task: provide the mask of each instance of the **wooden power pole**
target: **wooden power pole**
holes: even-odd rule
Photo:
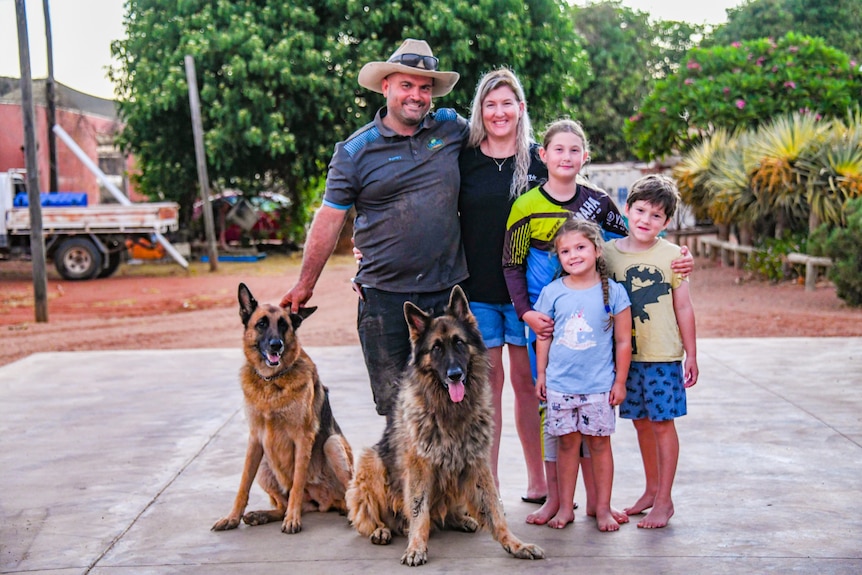
[[[49,153],[49,191],[54,192],[59,191],[56,137],[53,131],[53,127],[56,122],[56,110],[55,87],[53,64],[53,47],[49,0],[43,0],[43,7],[45,26],[47,57],[47,75],[45,87],[47,119],[47,129]]]
[[[191,55],[185,55],[185,66],[188,85],[191,114],[198,175],[202,202],[202,206],[211,272],[217,271],[217,262],[218,256],[217,251],[213,216],[205,154],[199,96],[194,60]]]
[[[31,227],[30,240],[33,273],[35,318],[36,322],[48,322],[45,246],[42,225],[42,218],[35,129],[35,111],[32,88],[32,76],[30,64],[29,41],[27,26],[25,0],[15,0],[17,20],[22,100],[22,108],[28,195]]]

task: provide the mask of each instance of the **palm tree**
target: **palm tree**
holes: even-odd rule
[[[725,225],[720,215],[717,219],[710,214],[710,208],[713,203],[714,187],[710,186],[711,170],[715,155],[728,146],[735,138],[726,129],[720,128],[686,153],[673,169],[673,175],[677,182],[681,198],[692,210],[696,218],[700,220],[711,218],[719,227],[719,238],[727,241],[729,234],[729,226]]]
[[[823,144],[812,157],[800,161],[798,167],[807,182],[806,198],[811,209],[809,221],[809,231],[813,231],[821,222],[839,226],[845,223],[844,208],[848,200],[862,196],[862,110],[858,109],[854,113],[848,114],[848,122],[835,121]]]
[[[709,207],[709,212],[714,221],[736,226],[738,239],[740,244],[750,245],[755,225],[762,216],[746,168],[745,157],[753,135],[749,132],[741,132],[715,152],[707,186],[711,191],[712,201]]]
[[[809,212],[807,172],[796,168],[799,162],[808,162],[821,149],[830,131],[830,122],[821,120],[812,114],[795,113],[788,116],[777,117],[772,121],[759,127],[745,148],[745,162],[752,190],[758,201],[761,216],[767,218],[771,216],[775,218],[775,237],[780,238],[786,226],[807,220]]]

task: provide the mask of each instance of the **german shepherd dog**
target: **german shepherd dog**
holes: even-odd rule
[[[432,525],[472,532],[483,526],[513,556],[525,559],[542,559],[545,553],[540,547],[522,542],[509,531],[490,467],[489,459],[493,425],[493,408],[488,374],[490,367],[487,351],[463,291],[455,286],[443,315],[431,317],[410,302],[405,303],[404,310],[412,345],[411,359],[402,379],[395,412],[377,445],[364,449],[347,493],[348,518],[357,531],[375,544],[389,544],[393,533],[408,533],[408,546],[401,559],[402,564],[417,566],[427,563],[428,541]]]
[[[353,454],[331,411],[327,388],[322,385],[315,365],[300,345],[296,335],[297,328],[316,308],[303,308],[297,315],[275,305],[259,305],[245,284],[240,283],[238,289],[239,313],[244,327],[243,348],[246,361],[239,374],[249,428],[248,444],[240,486],[230,513],[212,526],[217,531],[237,528],[241,518],[248,526],[283,520],[282,531],[291,534],[301,531],[301,512],[306,511],[346,511],[345,492],[353,473]],[[256,474],[260,485],[270,497],[274,509],[243,513],[247,505],[250,488]]]

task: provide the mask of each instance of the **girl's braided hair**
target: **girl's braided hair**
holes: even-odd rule
[[[558,240],[564,235],[570,233],[580,233],[595,246],[598,256],[596,262],[596,269],[601,278],[604,308],[608,315],[604,328],[607,332],[613,325],[614,315],[611,310],[609,295],[609,275],[607,265],[601,254],[603,243],[601,228],[593,221],[570,215],[563,223],[557,231],[554,238],[555,250],[558,246]]]

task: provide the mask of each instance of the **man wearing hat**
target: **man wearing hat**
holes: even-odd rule
[[[451,288],[468,277],[457,212],[460,181],[458,157],[469,131],[467,122],[450,108],[430,112],[432,98],[449,94],[460,76],[456,72],[438,71],[438,62],[426,42],[407,38],[386,62],[369,62],[359,71],[359,85],[385,96],[387,105],[378,111],[374,120],[337,145],[328,170],[323,204],[315,216],[306,241],[300,276],[296,284],[282,298],[281,305],[295,312],[309,300],[325,264],[333,250],[350,208],[355,206],[354,243],[363,255],[354,282],[359,295],[358,330],[378,414],[389,415],[394,409],[398,380],[410,356],[409,332],[403,314],[403,303],[410,300],[428,313],[439,313],[446,306]]]

